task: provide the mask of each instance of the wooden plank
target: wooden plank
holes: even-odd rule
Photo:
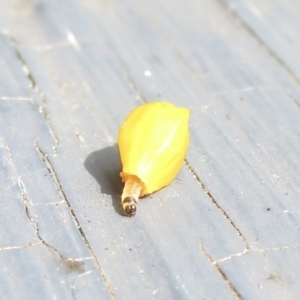
[[[105,33],[110,43],[119,56],[139,89],[147,99],[155,98],[159,90],[160,97],[168,99],[177,99],[178,103],[186,102],[192,106],[192,143],[188,158],[190,163],[215,199],[230,217],[245,239],[245,250],[230,257],[224,257],[221,261],[241,256],[249,252],[258,252],[264,249],[282,250],[286,248],[299,249],[299,225],[297,196],[299,193],[297,144],[299,144],[299,113],[298,104],[294,99],[299,97],[299,89],[288,72],[274,61],[267,51],[256,42],[243,28],[239,28],[226,16],[226,12],[208,2],[189,2],[189,10],[179,9],[180,3],[169,2],[161,4],[153,2],[134,2],[129,10],[126,3],[123,11],[116,16],[107,13],[94,20]],[[104,26],[110,19],[121,18],[120,22],[130,26],[130,30],[120,26],[114,26],[114,22],[110,21],[110,26]],[[138,45],[130,43],[127,32],[140,37]],[[94,5],[89,10],[97,16],[102,10]],[[291,284],[291,289],[297,289],[297,274],[292,274],[295,284]],[[148,69],[152,74],[150,78],[140,76]],[[123,6],[119,1],[111,10],[115,11]],[[267,295],[269,289],[275,289],[266,285],[263,295]],[[206,87],[207,94],[199,87],[201,83]],[[238,291],[242,283],[237,281],[235,285]],[[277,285],[275,290],[282,293],[282,287]],[[137,64],[131,63],[131,52]],[[279,264],[278,269],[290,270]],[[265,286],[266,278],[261,281],[261,286]],[[179,59],[186,68],[180,68]],[[192,70],[193,77],[185,69]],[[254,295],[257,286],[252,286]],[[169,47],[170,52],[166,50],[166,43]],[[150,60],[151,55],[157,59]],[[290,252],[293,258],[295,252]]]
[[[1,276],[3,285],[0,298],[19,299],[51,299],[55,298],[72,299],[72,290],[79,284],[74,282],[80,277],[86,280],[85,275],[97,269],[93,256],[78,230],[78,226],[62,193],[45,163],[48,159],[40,152],[40,147],[52,154],[54,144],[53,135],[49,129],[49,123],[42,108],[34,100],[37,96],[33,89],[29,87],[30,82],[22,70],[22,66],[7,39],[1,34],[0,39],[1,54],[0,59],[3,72],[9,76],[8,82],[1,82],[4,93],[0,100],[0,124],[1,138],[0,142],[1,164],[1,233],[0,258],[2,267]],[[93,290],[104,299],[109,298],[106,286],[98,271],[92,280],[87,280],[98,284]],[[89,298],[92,294],[78,286],[79,292]]]
[[[95,254],[94,259],[99,266],[98,271],[107,282],[107,287],[112,297],[127,298],[157,295],[158,299],[188,294],[199,298],[202,294],[215,298],[221,293],[225,299],[232,299],[232,292],[218,270],[211,266],[208,260],[199,250],[199,235],[203,235],[216,253],[220,252],[212,237],[221,233],[218,228],[227,227],[227,231],[219,238],[232,241],[221,250],[227,255],[242,249],[243,244],[225,219],[221,218],[218,222],[212,222],[209,216],[220,212],[210,201],[199,186],[191,181],[191,186],[188,190],[180,183],[175,191],[170,188],[164,191],[145,207],[141,207],[139,215],[132,221],[117,214],[111,204],[111,195],[99,194],[98,184],[90,174],[84,171],[83,165],[84,161],[88,171],[94,174],[90,166],[98,162],[100,173],[107,170],[113,173],[117,188],[110,188],[115,202],[121,186],[118,174],[120,167],[119,162],[114,166],[110,163],[117,158],[109,147],[106,151],[110,153],[109,157],[103,162],[102,152],[94,153],[96,149],[111,145],[119,124],[132,107],[142,101],[133,99],[136,93],[123,71],[115,62],[115,58],[101,41],[81,43],[79,50],[71,43],[61,46],[61,41],[52,47],[41,42],[37,45],[28,41],[24,46],[19,45],[17,51],[21,53],[23,63],[29,72],[29,78],[36,84],[34,89],[43,98],[42,111],[46,113],[49,130],[54,140],[42,145],[39,140],[37,150],[45,164],[58,190],[62,187],[65,202],[70,204],[73,213],[83,230],[86,241]],[[174,198],[181,198],[190,198],[194,205],[183,207],[174,205]],[[181,223],[186,224],[190,219],[196,228],[191,232],[190,226],[183,226],[181,230],[172,232],[181,214]],[[165,214],[157,214],[161,197],[166,198],[161,209]],[[100,189],[105,190],[105,186],[112,185],[105,176]],[[52,243],[56,242],[59,251],[68,244],[61,245],[58,241],[51,239]],[[34,31],[34,27],[30,27],[31,34],[38,40],[38,32]],[[185,170],[185,175],[187,183],[193,176]],[[199,201],[203,202],[204,211],[199,207],[195,210],[196,205]],[[200,223],[193,221],[192,217],[200,220],[205,219]],[[16,41],[23,39],[15,33]],[[208,222],[211,226],[204,227],[203,222]],[[211,236],[206,236],[209,227]],[[28,148],[33,147],[34,143],[29,143]],[[174,247],[180,240],[181,246]],[[47,24],[46,18],[40,18]],[[161,227],[166,221],[167,227]],[[208,280],[202,281],[206,275]],[[164,221],[167,215],[170,219]],[[163,239],[168,234],[168,240]],[[111,98],[110,102],[104,101]],[[41,26],[35,26],[40,30]]]
[[[253,37],[263,44],[272,57],[287,70],[294,79],[299,83],[300,73],[300,67],[299,69],[300,60],[298,54],[300,50],[300,43],[298,37],[300,33],[299,26],[299,17],[300,3],[296,0],[290,0],[283,3],[280,1],[269,1],[271,0],[259,1],[255,0],[249,1],[225,0],[220,0],[219,2],[226,7],[233,18],[237,19]]]
[[[1,63],[11,76],[8,86],[1,86],[1,109],[2,149],[4,166],[12,162],[23,184],[13,181],[8,186],[8,199],[26,192],[29,207],[40,230],[40,238],[27,223],[24,209],[22,224],[27,224],[18,254],[7,248],[12,258],[25,252],[32,258],[38,256],[35,275],[43,269],[50,279],[46,283],[32,284],[27,292],[23,285],[18,292],[19,297],[40,298],[39,286],[43,287],[43,297],[54,291],[59,298],[77,298],[92,299],[99,293],[101,298],[126,299],[154,298],[163,299],[233,298],[266,299],[272,294],[295,299],[299,293],[298,274],[283,261],[293,261],[299,250],[299,180],[298,176],[299,112],[296,99],[300,96],[299,87],[289,72],[274,60],[248,31],[233,20],[223,7],[212,1],[191,1],[184,5],[179,1],[157,2],[116,1],[100,2],[90,0],[76,3],[70,1],[20,5],[19,1],[4,3],[0,27],[5,29],[1,42]],[[186,165],[172,185],[156,193],[139,204],[137,216],[133,219],[123,218],[119,204],[121,186],[118,176],[120,165],[115,140],[119,125],[130,110],[137,105],[159,97],[191,109],[191,144]],[[67,258],[77,259],[71,273],[58,275],[50,257],[55,257],[63,265],[69,262]],[[24,244],[42,240],[43,244],[27,248]],[[8,280],[6,294],[16,287]],[[22,271],[12,265],[16,279]],[[46,249],[45,243],[51,244],[51,249]],[[4,181],[10,173],[2,175]],[[20,103],[20,98],[30,98]],[[43,256],[49,257],[42,263]]]
[[[238,259],[228,260],[219,264],[226,274],[231,282],[239,283],[239,290],[245,299],[252,299],[253,296],[256,299],[297,299],[299,292],[298,277],[299,279],[299,269],[294,267],[299,265],[299,249],[295,248],[293,249],[280,249],[273,251],[250,252],[246,255]]]

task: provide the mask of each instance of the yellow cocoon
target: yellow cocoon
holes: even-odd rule
[[[189,110],[185,108],[179,108],[170,103],[162,102],[152,102],[135,108],[129,115],[119,129],[118,142],[123,170],[120,174],[124,183],[128,178],[137,177],[142,186],[140,196],[146,195],[156,191],[171,183],[179,171],[183,163],[187,150],[189,142],[189,133],[188,128]]]

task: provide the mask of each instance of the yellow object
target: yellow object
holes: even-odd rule
[[[171,183],[179,171],[183,163],[189,143],[189,133],[188,128],[189,110],[185,108],[179,108],[170,103],[164,102],[152,102],[135,108],[128,116],[120,128],[118,138],[119,149],[123,168],[120,174],[125,185],[123,192],[122,199],[123,208],[129,216],[135,215],[137,201],[139,197],[152,193]]]

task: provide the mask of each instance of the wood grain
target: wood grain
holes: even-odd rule
[[[299,180],[300,104],[297,10],[300,3],[294,0],[285,1],[189,0],[157,1],[130,0],[46,1],[0,0],[0,156],[1,228],[0,253],[2,286],[0,298],[11,299],[282,299],[296,299],[300,292],[299,276],[300,226]],[[124,217],[120,204],[121,184],[118,174],[121,168],[116,141],[119,126],[133,107],[157,99],[162,99],[191,109],[190,127],[191,141],[185,164],[177,177],[171,185],[140,201],[135,218]]]

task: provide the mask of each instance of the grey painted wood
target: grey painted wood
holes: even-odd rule
[[[299,35],[299,17],[298,13],[300,8],[300,4],[298,0],[291,0],[282,5],[281,1],[260,1],[254,0],[250,1],[220,0],[220,2],[230,13],[234,18],[238,19],[249,33],[263,45],[274,59],[285,68],[298,83],[300,75],[299,68],[299,55],[300,45],[298,37]]]
[[[299,220],[299,107],[300,91],[295,72],[284,59],[296,55],[289,48],[297,44],[296,31],[281,33],[271,27],[257,26],[259,40],[250,29],[254,18],[248,16],[243,22],[221,1],[153,1],[33,1],[25,2],[17,0],[9,2],[0,1],[0,50],[1,79],[0,84],[1,230],[1,277],[4,283],[1,297],[12,299],[153,299],[270,299],[296,299],[299,292],[299,274],[294,265],[298,263],[300,249]],[[191,109],[191,142],[186,163],[172,184],[140,202],[136,216],[130,219],[123,216],[119,198],[122,188],[119,176],[120,166],[116,141],[118,127],[133,107],[160,98]],[[278,12],[281,6],[286,13],[274,15],[291,26],[285,16],[295,14],[296,2],[275,4]],[[277,42],[289,33],[292,37],[286,51],[275,52]],[[250,2],[260,10],[271,5],[265,0],[258,3]],[[243,7],[241,3],[227,1],[228,6]]]

